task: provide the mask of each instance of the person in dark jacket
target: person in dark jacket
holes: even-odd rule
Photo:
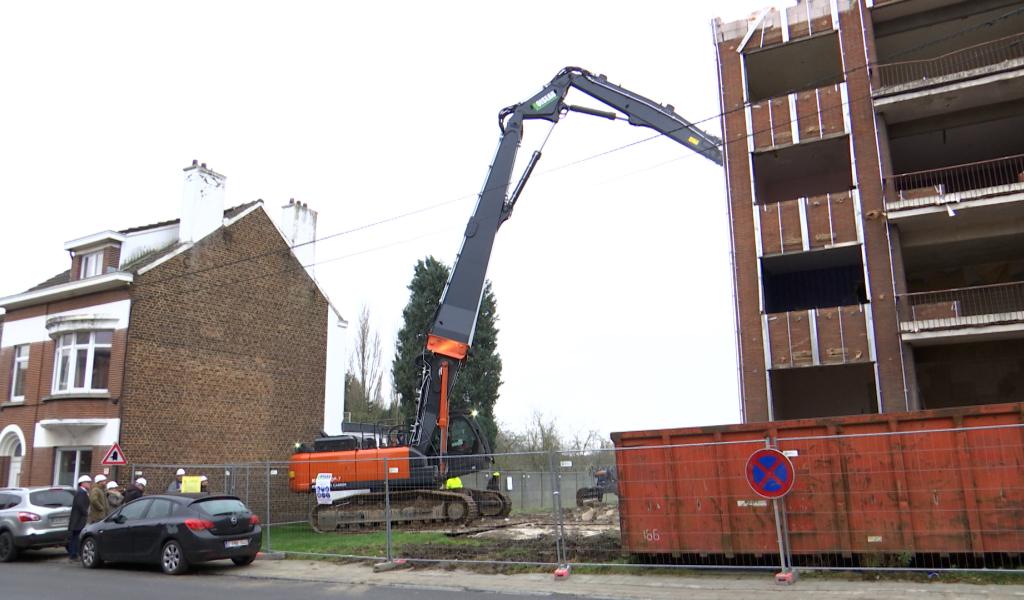
[[[68,532],[67,549],[70,560],[77,560],[79,549],[79,537],[86,524],[90,506],[89,495],[92,480],[89,475],[82,475],[78,480],[78,486],[72,503],[68,526]]]
[[[139,476],[133,484],[129,486],[124,495],[124,502],[127,503],[143,496],[144,495],[146,486],[148,482],[145,478]]]

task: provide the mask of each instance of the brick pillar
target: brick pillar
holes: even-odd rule
[[[718,55],[723,116],[724,150],[733,253],[733,272],[736,304],[735,308],[739,331],[738,348],[740,372],[740,385],[744,422],[766,421],[769,417],[767,381],[766,377],[757,267],[757,252],[755,246],[753,200],[748,146],[746,137],[747,129],[742,80],[742,62],[735,50],[740,40],[729,40],[718,45]]]

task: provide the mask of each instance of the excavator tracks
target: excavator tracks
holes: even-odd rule
[[[436,523],[453,524],[469,524],[481,515],[480,508],[472,495],[455,491],[427,490],[404,490],[390,493],[391,524],[400,526]],[[352,496],[338,500],[330,505],[314,505],[310,513],[310,525],[317,532],[341,531],[369,527],[384,527],[387,521],[387,494],[379,492]],[[495,510],[488,504],[488,512]]]
[[[512,507],[510,498],[505,494],[501,492],[490,490],[482,490],[470,488],[466,488],[460,491],[471,493],[470,494],[477,505],[481,516],[488,517],[497,517],[502,518],[509,515]]]

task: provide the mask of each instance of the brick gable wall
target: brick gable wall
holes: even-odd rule
[[[137,278],[133,287],[131,325],[129,329],[122,400],[122,448],[131,462],[160,464],[230,462],[287,458],[295,442],[312,439],[322,428],[327,335],[327,301],[291,254],[288,247],[264,211],[259,208],[232,225],[216,231],[189,250]]]

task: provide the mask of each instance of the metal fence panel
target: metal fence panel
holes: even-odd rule
[[[496,455],[494,463],[512,510],[507,516],[478,517],[455,525],[430,512],[433,503],[418,500],[398,483],[410,466],[396,458],[300,465],[278,462],[201,465],[132,465],[113,474],[126,482],[140,475],[149,479],[148,493],[163,493],[178,468],[209,477],[211,493],[237,494],[262,519],[265,549],[301,556],[326,556],[377,561],[398,558],[424,562],[553,565],[611,565],[633,568],[667,567],[780,569],[787,565],[817,569],[926,570],[994,568],[1020,570],[1024,536],[1024,428],[1019,425],[896,431],[882,422],[868,433],[785,437],[777,440],[739,439],[596,451]],[[754,493],[747,481],[747,457],[769,443],[790,456],[797,480],[792,492],[777,504]],[[308,476],[343,468],[364,480],[380,473],[379,499],[352,493],[341,478],[334,481],[336,500],[344,498],[346,512],[311,518],[317,500],[308,483],[296,483],[295,469]],[[462,476],[464,487],[482,490],[493,484],[491,472]]]

